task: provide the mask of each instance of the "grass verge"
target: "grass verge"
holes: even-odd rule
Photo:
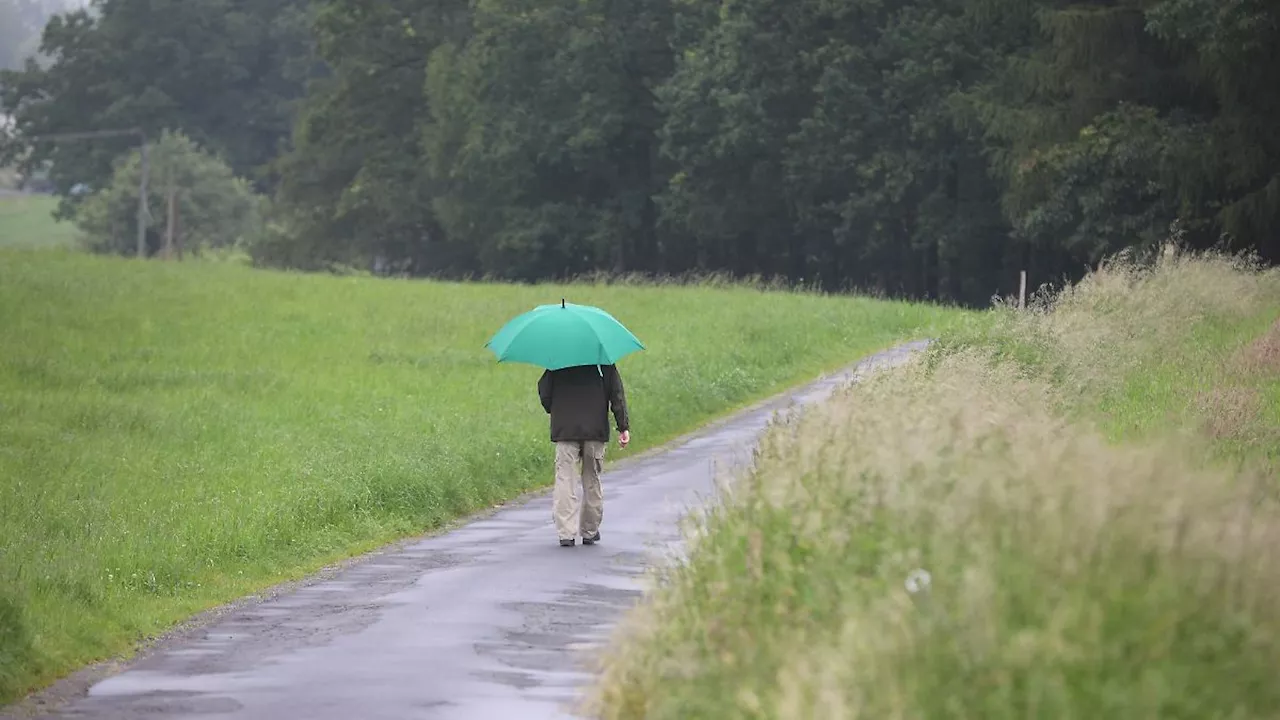
[[[76,245],[79,230],[70,222],[54,220],[51,214],[59,202],[54,196],[31,194],[0,195],[0,249],[13,248],[68,248]]]
[[[551,477],[546,418],[536,400],[537,368],[497,365],[482,345],[504,321],[532,306],[561,298],[608,307],[650,347],[621,363],[637,438],[623,456],[650,448],[721,414],[906,337],[932,334],[963,316],[957,311],[880,301],[732,288],[603,286],[537,287],[409,282],[268,273],[228,264],[139,262],[62,252],[0,251],[0,690],[0,700],[10,700],[88,662],[115,655],[201,610],[404,535],[417,533],[548,483]]]
[[[1273,599],[1280,586],[1280,509],[1276,502],[1276,396],[1280,367],[1280,276],[1215,256],[1189,257],[1174,253],[1148,268],[1112,265],[1028,312],[1001,310],[952,333],[910,368],[879,375],[767,433],[751,472],[726,489],[726,502],[690,525],[690,560],[662,569],[650,597],[623,624],[588,702],[587,712],[604,718],[879,718],[1272,717],[1280,703],[1280,608]]]

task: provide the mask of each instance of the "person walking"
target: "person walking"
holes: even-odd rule
[[[555,446],[555,481],[553,495],[553,518],[561,547],[573,547],[579,534],[584,545],[592,545],[601,540],[599,530],[603,515],[603,493],[600,476],[603,469],[605,450],[610,438],[608,415],[612,411],[622,448],[630,442],[629,418],[623,382],[615,365],[584,365],[544,371],[537,384],[541,404],[550,417],[550,437]]]

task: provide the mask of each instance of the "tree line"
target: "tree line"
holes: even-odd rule
[[[262,227],[243,241],[259,265],[316,270],[342,265],[395,266],[412,275],[537,280],[600,271],[665,275],[709,271],[976,305],[1016,288],[1020,269],[1036,284],[1071,279],[1115,251],[1147,251],[1174,235],[1193,247],[1254,251],[1272,263],[1280,257],[1280,9],[1270,0],[451,0],[202,0],[96,0],[91,11],[60,13],[45,28],[41,50],[50,60],[0,75],[0,104],[15,116],[15,130],[0,143],[1,158],[49,168],[70,218],[85,201],[72,187],[105,187],[132,150],[126,140],[63,144],[29,139],[53,132],[136,126],[155,136],[177,131],[219,158],[261,196]]]

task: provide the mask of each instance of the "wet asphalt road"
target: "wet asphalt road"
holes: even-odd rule
[[[602,543],[593,547],[558,547],[547,494],[442,535],[421,539],[357,562],[332,577],[269,600],[235,609],[185,640],[160,647],[120,673],[104,679],[44,718],[69,718],[377,720],[516,718],[568,718],[581,685],[590,680],[588,651],[598,647],[621,612],[639,599],[644,568],[680,548],[678,517],[714,494],[716,469],[747,461],[755,439],[775,412],[823,399],[837,386],[873,366],[900,362],[924,343],[913,343],[873,357],[847,372],[836,374],[677,442],[670,448],[606,468]]]

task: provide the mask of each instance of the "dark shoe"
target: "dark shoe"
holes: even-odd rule
[[[560,539],[559,543],[561,547],[573,547],[575,544],[575,540],[571,538],[572,539]],[[584,539],[584,545],[586,542]]]
[[[584,546],[589,545],[593,545],[600,541],[601,537],[598,531],[591,536],[583,538],[582,542]]]

